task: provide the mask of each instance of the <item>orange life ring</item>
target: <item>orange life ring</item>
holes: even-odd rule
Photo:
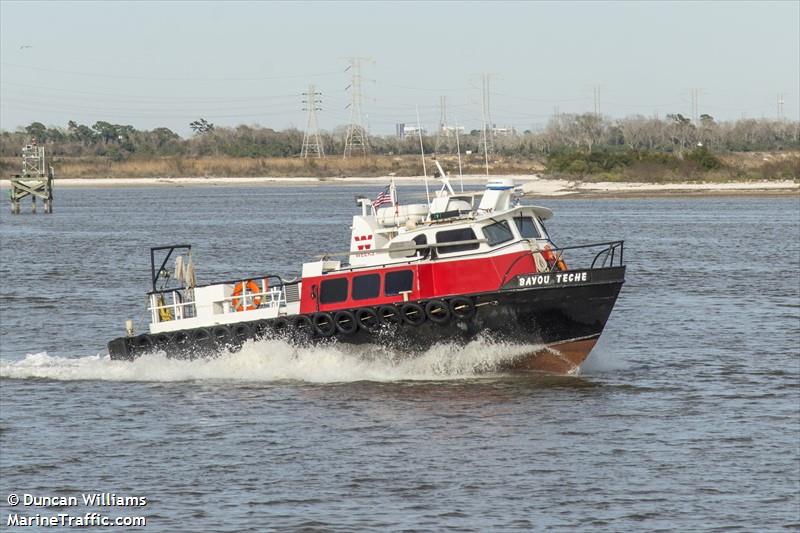
[[[545,259],[548,263],[551,268],[555,266],[558,270],[563,271],[567,271],[568,269],[566,263],[563,261],[561,253],[557,254],[554,253],[552,247],[547,243],[542,250],[542,254]]]
[[[256,282],[252,280],[248,280],[247,282],[242,281],[236,284],[233,291],[233,296],[232,305],[237,312],[245,310],[253,310],[259,308],[261,301],[261,296],[252,297],[252,304],[248,306],[245,306],[245,297],[238,298],[238,296],[242,295],[246,288],[249,293],[257,294],[261,292],[261,289]]]

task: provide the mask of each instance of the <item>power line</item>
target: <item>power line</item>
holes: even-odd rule
[[[325,76],[339,75],[341,72],[328,72],[309,74],[303,74],[276,76],[220,77],[162,77],[119,75],[103,73],[74,71],[27,65],[22,65],[4,62],[0,62],[2,66],[71,75],[115,79],[131,79],[161,81],[257,81],[276,80]]]

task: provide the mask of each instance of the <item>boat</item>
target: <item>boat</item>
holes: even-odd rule
[[[151,247],[151,289],[148,293],[149,332],[136,335],[131,321],[126,322],[126,334],[107,343],[112,360],[131,360],[148,353],[162,351],[169,357],[196,358],[237,350],[247,341],[279,337],[302,343],[329,342],[388,345],[413,355],[442,342],[465,344],[481,336],[530,349],[508,361],[502,369],[573,373],[579,369],[600,337],[625,280],[624,241],[615,241],[556,247],[544,223],[554,215],[547,207],[521,204],[521,192],[510,178],[490,177],[481,193],[456,192],[437,160],[439,186],[422,203],[400,204],[393,181],[375,200],[360,196],[355,199],[360,212],[353,216],[349,250],[324,253],[302,264],[300,275],[290,280],[275,274],[197,284],[190,244]]]

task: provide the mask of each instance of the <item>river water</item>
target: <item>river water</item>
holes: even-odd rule
[[[373,347],[298,348],[279,341],[263,341],[214,360],[183,362],[150,355],[133,363],[108,361],[104,343],[123,333],[125,318],[143,319],[150,245],[192,243],[199,281],[271,272],[290,274],[316,253],[346,249],[355,193],[378,194],[381,184],[369,188],[345,186],[236,188],[214,187],[58,189],[53,215],[0,215],[0,520],[5,527],[10,513],[26,516],[99,511],[110,516],[142,515],[152,531],[374,530],[711,530],[778,531],[800,528],[800,203],[797,197],[771,198],[548,199],[535,202],[556,210],[548,228],[559,246],[624,238],[629,278],[599,344],[578,376],[497,373],[494,365],[526,349],[479,340],[464,348],[440,345],[413,359]],[[95,491],[148,498],[146,507],[42,507],[7,504],[7,495],[78,496]]]

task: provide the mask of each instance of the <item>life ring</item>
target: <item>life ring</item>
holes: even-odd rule
[[[380,320],[377,313],[373,308],[366,307],[356,310],[355,317],[359,327],[370,332],[374,332],[380,329]]]
[[[450,309],[446,303],[440,300],[431,300],[425,304],[425,312],[428,319],[437,324],[442,324],[446,323],[450,320],[451,314]]]
[[[407,323],[414,326],[418,326],[425,322],[426,318],[425,310],[418,304],[413,302],[409,302],[402,305],[400,309],[402,317]]]
[[[546,260],[551,269],[555,268],[560,271],[566,271],[568,270],[565,262],[563,261],[561,253],[554,253],[553,248],[549,244],[545,244],[542,251],[542,254]]]
[[[458,320],[468,320],[474,316],[476,309],[471,299],[466,297],[456,297],[451,299],[449,303],[451,312]]]
[[[321,336],[326,337],[332,336],[336,331],[336,326],[333,318],[330,313],[324,312],[314,314],[312,319],[315,332]]]
[[[338,311],[333,316],[334,321],[337,331],[344,334],[352,334],[356,332],[359,327],[354,314],[349,311]]]
[[[247,306],[245,304],[245,297],[238,298],[245,292],[245,287],[248,293],[257,294],[261,292],[261,289],[256,282],[252,280],[248,280],[247,282],[243,281],[237,283],[235,286],[232,294],[233,298],[231,304],[235,311],[240,312],[244,310],[254,310],[259,307],[262,299],[261,296],[251,296],[252,301],[251,305]]]

